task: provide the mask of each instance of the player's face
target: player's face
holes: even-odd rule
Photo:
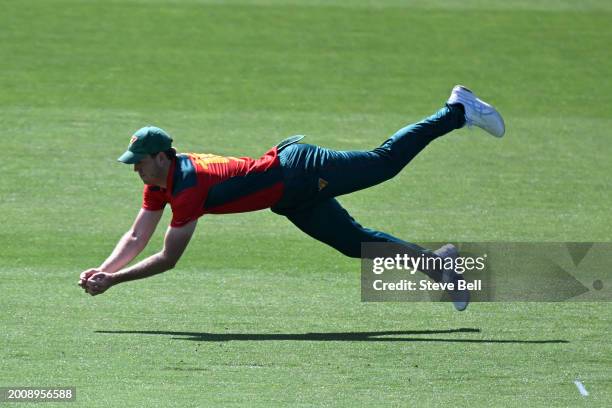
[[[157,158],[158,156],[156,158],[149,156],[147,156],[134,165],[134,171],[138,173],[144,184],[155,185],[159,185],[165,182],[163,175],[163,167]]]

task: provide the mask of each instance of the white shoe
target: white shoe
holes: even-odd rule
[[[461,85],[457,85],[453,88],[447,104],[462,104],[465,110],[466,125],[470,126],[474,125],[479,127],[496,137],[501,138],[505,132],[505,126],[503,118],[495,108],[489,104],[477,98],[472,91]]]
[[[456,310],[461,311],[465,310],[469,304],[470,296],[469,291],[465,289],[461,290],[455,289],[454,291],[446,290],[450,297]],[[456,259],[459,255],[456,247],[451,244],[447,244],[432,252],[445,259],[448,258]],[[456,288],[459,280],[464,280],[462,275],[455,272],[454,269],[444,269],[442,276],[442,282],[447,283],[453,282]]]

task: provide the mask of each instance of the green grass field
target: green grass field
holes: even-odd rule
[[[612,107],[612,5],[606,1],[372,1],[222,0],[30,1],[3,0],[0,16],[0,194],[0,386],[76,386],[77,402],[66,405],[87,407],[204,406],[483,406],[612,406],[612,303],[475,303],[463,314],[442,303],[360,303],[359,260],[349,259],[304,235],[283,218],[268,212],[202,217],[192,243],[175,270],[147,280],[120,285],[93,299],[75,285],[82,270],[100,265],[140,208],[142,183],[129,167],[116,162],[136,128],[153,123],[171,132],[179,150],[257,157],[288,134],[305,133],[308,142],[340,149],[371,149],[400,127],[439,109],[454,84],[463,83],[498,106],[506,118],[507,137],[498,141],[477,130],[461,130],[430,145],[401,175],[383,185],[342,198],[341,203],[365,226],[381,229],[410,241],[611,241]],[[160,249],[164,228],[160,226],[145,255]],[[572,381],[580,378],[591,395],[583,398]]]

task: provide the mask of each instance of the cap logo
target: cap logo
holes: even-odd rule
[[[133,135],[130,140],[129,146],[130,145],[131,145],[136,141],[137,141],[138,138],[134,135]]]

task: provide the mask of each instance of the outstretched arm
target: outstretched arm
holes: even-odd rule
[[[85,288],[87,292],[92,295],[101,294],[110,287],[119,283],[138,279],[142,279],[153,275],[158,274],[173,268],[181,257],[191,238],[197,224],[197,220],[195,220],[179,228],[169,227],[166,233],[164,244],[164,248],[159,252],[130,267],[118,271],[114,273],[102,272],[95,273],[86,281]]]
[[[145,248],[156,228],[164,210],[152,211],[141,209],[138,214],[130,230],[123,235],[117,244],[110,256],[97,268],[91,268],[81,273],[79,279],[79,285],[85,289],[85,285],[87,281],[93,274],[104,271],[105,272],[113,273],[122,268],[134,259]]]

